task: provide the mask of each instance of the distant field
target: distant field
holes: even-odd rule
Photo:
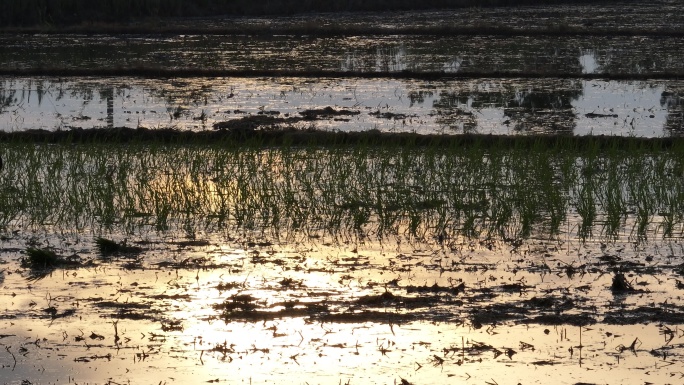
[[[113,0],[93,2],[86,0],[3,0],[0,9],[0,23],[5,26],[68,25],[88,23],[114,23],[142,19],[191,16],[240,15],[278,15],[311,12],[368,11],[426,9],[465,7],[535,5],[544,5],[568,3],[605,3],[610,1],[571,0],[425,0],[420,2],[405,0],[341,0],[320,2],[308,0],[304,1],[284,0],[265,1],[257,2],[246,0]]]

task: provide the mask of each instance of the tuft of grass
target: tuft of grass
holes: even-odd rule
[[[22,259],[21,264],[24,267],[31,269],[28,276],[29,281],[36,281],[44,278],[58,268],[76,268],[84,266],[83,262],[79,256],[75,255],[64,257],[49,249],[29,247],[25,251],[26,257]]]
[[[95,238],[95,242],[99,252],[103,255],[120,254],[133,253],[137,253],[143,250],[137,247],[132,246],[128,246],[125,242],[119,243],[112,240],[101,237]]]
[[[97,237],[95,240],[98,250],[103,254],[109,254],[116,253],[121,251],[123,247],[122,245],[114,241],[101,237]]]
[[[27,256],[22,263],[26,266],[33,268],[47,268],[56,267],[64,262],[64,258],[58,255],[54,251],[47,249],[28,247],[25,252]]]
[[[624,274],[617,271],[613,277],[612,282],[611,289],[613,293],[631,293],[637,291],[633,286],[626,278]]]

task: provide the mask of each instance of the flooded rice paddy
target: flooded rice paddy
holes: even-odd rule
[[[286,129],[433,134],[485,134],[471,146],[299,146],[233,141],[211,143],[38,143],[7,140],[0,145],[0,384],[178,384],[201,383],[258,384],[289,382],[300,384],[633,384],[682,382],[684,346],[684,243],[684,153],[676,137],[666,149],[636,141],[632,148],[598,144],[548,148],[543,145],[491,145],[486,135],[680,137],[683,115],[682,56],[680,29],[684,20],[680,0],[607,5],[469,9],[435,12],[158,21],[152,31],[118,33],[6,32],[0,35],[0,68],[35,73],[0,77],[0,130],[5,132],[128,127],[248,133]],[[173,70],[247,71],[244,76],[173,76]],[[127,76],[78,76],[91,69],[131,69]],[[133,76],[136,68],[160,68],[164,76]],[[291,71],[288,76],[249,76],[254,71]],[[446,32],[456,20],[464,30],[458,36]],[[60,68],[72,71],[68,77],[54,74]],[[336,76],[311,76],[329,71]]]
[[[453,242],[450,247],[387,244],[379,248],[353,244],[330,247],[310,241],[304,246],[272,244],[259,237],[255,242],[238,236],[196,240],[152,239],[137,244],[143,251],[102,257],[91,241],[83,241],[59,252],[77,254],[86,261],[82,267],[60,269],[39,280],[31,280],[25,269],[17,267],[30,240],[18,235],[3,248],[4,264],[1,371],[5,384],[29,380],[34,383],[274,383],[288,378],[299,383],[410,383],[433,384],[455,381],[470,383],[613,383],[664,383],[679,378],[684,334],[679,325],[682,313],[680,295],[681,261],[681,244],[675,242],[665,249],[633,248],[631,244],[608,246],[555,242],[551,245],[534,242],[522,247]],[[611,291],[612,274],[605,273],[611,263],[641,265],[628,275],[636,291],[618,294]]]
[[[2,378],[5,383],[197,383],[271,383],[295,376],[300,383],[440,383],[457,380],[474,383],[545,383],[566,372],[560,383],[594,383],[600,379],[666,381],[678,376],[684,333],[681,329],[684,254],[681,181],[682,159],[677,153],[590,152],[580,156],[548,150],[493,149],[484,157],[481,149],[278,148],[274,149],[180,145],[55,145],[13,144],[4,148],[2,264]]]
[[[652,137],[679,136],[682,131],[683,86],[680,80],[636,81],[618,81],[571,79],[507,79],[439,80],[306,78],[190,78],[160,80],[129,78],[99,78],[74,80],[51,78],[5,78],[0,80],[0,95],[4,103],[0,108],[0,127],[5,131],[46,130],[99,127],[164,128],[171,127],[183,130],[210,130],[219,122],[250,123],[259,119],[262,126],[294,127],[341,131],[361,131],[375,129],[386,132],[402,132],[458,134],[468,133],[505,135],[516,134],[544,134],[607,135]],[[310,111],[327,108],[339,113],[313,115]]]
[[[562,71],[571,74],[596,73],[664,73],[684,70],[681,39],[665,39],[653,36],[515,36],[516,44],[512,45],[509,37],[492,35],[452,36],[397,35],[381,36],[311,36],[290,35],[261,38],[249,35],[158,35],[138,34],[116,35],[36,35],[0,35],[0,43],[4,48],[0,55],[0,65],[5,68],[70,68],[75,69],[145,67],[244,70],[264,69],[273,70],[318,70],[360,72],[399,72],[403,71],[456,73],[505,71],[521,73],[532,72],[546,73]]]

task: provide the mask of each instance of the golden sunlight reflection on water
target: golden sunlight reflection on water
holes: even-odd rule
[[[2,252],[7,258],[0,324],[0,377],[10,384],[30,378],[32,382],[151,383],[271,383],[287,381],[303,384],[354,383],[394,384],[405,380],[415,384],[438,384],[451,381],[467,383],[546,383],[562,374],[564,383],[606,381],[667,381],[676,371],[684,335],[677,325],[655,324],[618,325],[597,323],[581,327],[571,324],[546,325],[492,320],[476,326],[471,316],[492,306],[512,306],[524,313],[527,301],[543,296],[554,299],[555,293],[574,299],[579,309],[594,309],[600,317],[617,308],[630,309],[647,304],[679,301],[671,295],[672,278],[641,275],[630,277],[634,284],[645,283],[643,293],[618,296],[609,293],[611,275],[588,269],[572,277],[562,275],[570,264],[576,267],[598,257],[601,244],[556,243],[552,256],[542,242],[531,241],[516,250],[465,244],[460,251],[446,250],[435,243],[391,245],[372,243],[329,246],[313,242],[306,245],[241,246],[215,240],[198,247],[179,242],[148,246],[141,267],[126,267],[126,257],[86,268],[59,270],[40,280],[28,283],[15,264],[20,252]],[[409,293],[408,287],[448,286],[464,282],[465,293],[436,295],[445,303],[418,302],[415,309],[390,302],[360,307],[361,299],[370,304],[376,295],[388,292],[411,305],[411,298],[434,297]],[[236,304],[256,308],[229,310],[226,304],[235,304],[236,295],[249,299]],[[633,255],[638,260],[656,249],[643,250]],[[499,291],[507,284],[524,290]],[[560,313],[569,317],[580,310],[569,309]],[[306,305],[315,305],[326,310],[316,310],[306,311]],[[604,254],[612,254],[618,246],[608,246]]]
[[[308,78],[293,78],[274,79],[190,78],[182,80],[122,79],[113,84],[111,80],[88,79],[77,81],[49,78],[42,79],[20,78],[0,80],[0,88],[21,96],[14,101],[20,108],[0,109],[0,129],[5,130],[85,128],[100,127],[137,127],[158,128],[167,127],[197,131],[211,129],[214,123],[244,119],[265,114],[287,120],[292,127],[340,131],[355,131],[376,129],[387,132],[403,132],[460,134],[465,133],[494,134],[556,133],[568,131],[576,135],[600,134],[624,136],[653,137],[669,136],[681,109],[677,100],[682,83],[677,80],[647,81],[614,81],[570,79],[491,79],[426,81],[412,80],[318,78],[314,83]],[[315,119],[303,122],[290,118],[301,118],[304,111],[327,107],[353,110],[356,114],[337,119]],[[549,119],[539,119],[537,111],[542,111]],[[108,99],[104,96],[112,93],[117,97]],[[91,95],[84,104],[84,95]],[[63,89],[73,91],[64,95]]]
[[[31,360],[22,360],[17,369],[10,372],[6,363],[10,357],[3,351],[5,379],[22,376],[49,381],[68,377],[97,383],[106,377],[118,382],[128,377],[134,383],[162,382],[171,383],[201,383],[217,380],[228,383],[269,383],[287,381],[298,383],[393,383],[403,378],[413,383],[438,384],[445,381],[513,383],[547,383],[562,373],[562,383],[605,381],[631,383],[636,380],[666,381],[677,371],[674,361],[653,356],[648,350],[662,346],[657,326],[616,326],[584,328],[580,350],[580,327],[508,326],[484,330],[445,324],[421,322],[389,326],[372,323],[354,324],[308,324],[303,318],[259,323],[238,322],[227,324],[221,322],[189,324],[182,332],[167,333],[164,338],[154,338],[151,329],[121,321],[119,325],[120,334],[140,337],[138,349],[114,349],[98,342],[75,348],[63,346],[55,351],[29,348]],[[60,339],[57,330],[68,328],[65,324],[50,328],[31,328],[32,335],[46,335],[47,341],[37,340],[35,346],[48,346]],[[620,350],[638,338],[638,350]],[[473,346],[485,346],[479,354],[468,353]],[[18,327],[4,328],[10,333],[21,333]]]

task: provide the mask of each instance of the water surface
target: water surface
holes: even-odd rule
[[[7,131],[102,127],[173,127],[185,130],[211,130],[214,123],[259,115],[283,118],[302,118],[304,111],[326,107],[354,112],[348,115],[293,122],[295,126],[344,131],[378,129],[386,132],[511,134],[558,133],[581,135],[594,134],[658,137],[677,135],[681,132],[682,101],[680,81],[613,81],[566,79],[489,79],[426,81],[420,80],[309,78],[201,78],[159,80],[131,78],[90,78],[79,80],[51,78],[5,78],[0,83],[0,96],[3,102],[0,112],[0,129]]]

